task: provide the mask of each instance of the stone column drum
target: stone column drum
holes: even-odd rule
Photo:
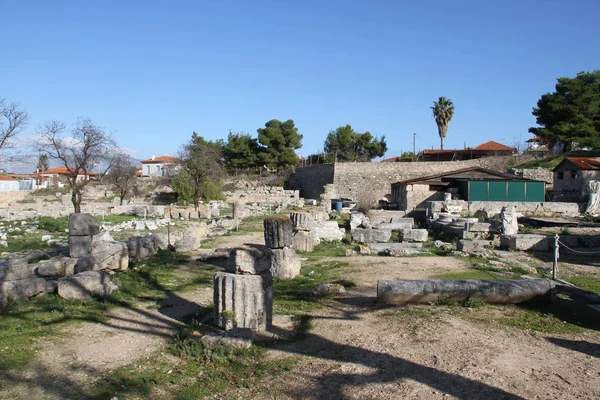
[[[273,217],[264,219],[264,230],[265,243],[271,250],[271,266],[270,271],[273,276],[282,279],[292,279],[299,275],[301,267],[300,261],[292,244],[293,229],[291,220],[287,217]]]
[[[250,275],[242,275],[223,272],[217,272],[213,277],[214,299],[214,320],[217,326],[225,330],[233,328],[249,328],[254,331],[265,331],[272,325],[272,306],[273,302],[272,285],[272,278],[270,274]]]
[[[305,252],[312,252],[314,249],[314,242],[313,231],[315,227],[315,221],[312,215],[307,212],[293,212],[289,215],[293,226],[292,247],[298,251]]]

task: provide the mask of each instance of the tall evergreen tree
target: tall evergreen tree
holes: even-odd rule
[[[295,126],[293,120],[288,120],[284,122],[274,119],[269,121],[265,124],[265,128],[258,128],[258,142],[262,145],[262,149],[259,154],[260,163],[270,168],[280,168],[295,167],[299,161],[295,150],[302,147],[302,143],[303,135],[298,133],[298,129]]]
[[[385,135],[380,138],[375,137],[369,132],[361,133],[355,132],[351,125],[346,125],[337,128],[335,131],[330,131],[325,141],[324,148],[327,154],[326,159],[328,162],[341,161],[341,162],[348,161],[369,162],[374,158],[383,156],[387,150]]]

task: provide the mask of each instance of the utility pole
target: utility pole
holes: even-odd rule
[[[413,133],[413,155],[416,156],[416,133]]]

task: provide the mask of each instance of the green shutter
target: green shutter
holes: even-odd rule
[[[470,181],[469,201],[488,201],[488,181]]]
[[[508,201],[516,201],[520,202],[525,201],[525,182],[508,182]]]
[[[526,197],[525,201],[532,202],[543,202],[545,197],[545,186],[544,182],[526,182]]]
[[[507,181],[489,181],[489,201],[507,201]]]

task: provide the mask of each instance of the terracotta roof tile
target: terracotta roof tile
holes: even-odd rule
[[[565,159],[574,164],[583,170],[600,170],[600,159],[596,158],[582,157],[568,157]]]
[[[174,157],[170,156],[160,156],[158,157],[153,158],[155,159],[149,158],[151,159],[142,160],[141,163],[175,163],[178,159]]]
[[[494,141],[489,141],[487,142],[482,144],[476,147],[474,147],[474,150],[479,150],[498,151],[516,151],[516,149],[512,147],[507,146]]]

